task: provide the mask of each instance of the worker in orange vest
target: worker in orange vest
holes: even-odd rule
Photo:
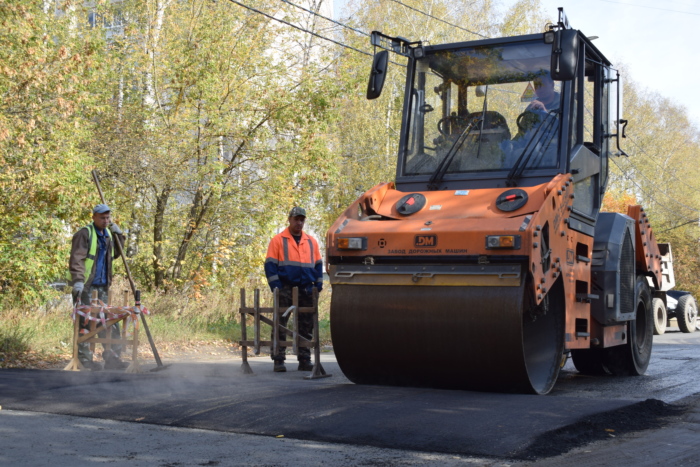
[[[322,259],[317,241],[303,231],[306,218],[306,211],[299,207],[293,207],[289,213],[288,219],[289,226],[270,241],[265,262],[265,273],[270,287],[273,292],[275,288],[279,288],[279,303],[280,309],[284,309],[292,305],[292,288],[297,287],[299,291],[298,299],[300,307],[313,307],[313,288],[322,290],[323,282]],[[300,335],[308,339],[312,339],[313,323],[313,316],[309,313],[299,313],[298,323]],[[299,346],[298,351],[298,371],[312,371],[310,348]],[[286,347],[279,347],[277,355],[272,355],[275,372],[286,372],[285,363]],[[280,324],[285,327],[289,317],[280,316]],[[286,332],[280,330],[279,337],[280,341],[286,341]]]

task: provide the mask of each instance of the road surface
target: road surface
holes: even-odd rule
[[[198,362],[176,362],[164,371],[139,374],[17,370],[0,370],[0,465],[78,465],[110,463],[114,465],[488,465],[557,465],[575,460],[576,465],[659,465],[700,465],[695,452],[700,428],[700,333],[683,334],[673,329],[656,339],[647,376],[625,378],[580,376],[568,362],[550,396],[538,396],[354,385],[342,376],[332,354],[323,354],[322,361],[331,378],[304,380],[301,372],[273,373],[270,358],[250,358],[255,376],[240,373],[240,360],[205,360]]]

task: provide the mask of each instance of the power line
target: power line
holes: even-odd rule
[[[399,0],[390,0],[405,7],[436,20],[451,26],[470,33],[479,36],[483,38],[489,39],[490,37],[481,34],[464,28],[460,26],[450,23],[442,19],[436,17],[428,13],[400,2]]]
[[[302,10],[322,18],[333,23],[341,26],[368,37],[371,35],[360,30],[344,24],[332,19],[313,11],[299,5],[297,5],[287,0],[280,0],[283,2]]]
[[[236,0],[229,0],[229,1],[249,10],[262,15],[270,19],[274,20],[292,27],[296,29],[312,35],[321,39],[328,41],[346,48],[369,56],[373,56],[373,54],[361,50],[332,39],[322,36],[314,32],[280,19],[249,6],[242,3]]]
[[[671,230],[675,230],[677,228],[694,223],[696,224],[700,223],[700,221],[696,219],[696,220],[689,221],[675,226],[658,232],[656,233],[663,233]]]
[[[360,53],[369,56],[373,57],[373,54],[356,48],[335,40],[326,37],[319,34],[278,18],[235,0],[229,0],[229,1],[249,10],[262,15],[268,18],[292,27],[303,32],[307,33],[319,38],[333,43],[340,46]],[[406,67],[406,65],[389,60],[390,62],[398,66]],[[286,2],[292,5],[291,2]]]

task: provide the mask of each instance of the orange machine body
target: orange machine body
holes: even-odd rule
[[[409,216],[402,215],[397,209],[397,204],[407,193],[396,190],[391,183],[380,184],[364,194],[343,213],[328,231],[327,252],[329,256],[342,257],[362,256],[368,264],[373,264],[374,257],[403,258],[430,263],[430,257],[440,257],[440,263],[447,257],[461,258],[487,264],[497,257],[511,257],[521,263],[526,258],[528,282],[536,301],[540,303],[559,276],[563,276],[566,303],[565,346],[570,349],[590,348],[592,336],[603,346],[618,345],[625,342],[624,333],[614,332],[604,333],[602,328],[592,327],[590,316],[590,270],[593,238],[568,228],[567,220],[574,195],[570,175],[559,175],[548,183],[522,189],[528,194],[527,202],[514,212],[502,212],[496,205],[496,198],[506,190],[502,188],[420,192],[425,198],[425,205],[421,210]],[[486,239],[490,236],[513,236],[518,238],[518,248],[489,249]],[[339,249],[339,238],[363,238],[366,242],[366,249],[360,251]],[[478,285],[489,285],[488,281]]]

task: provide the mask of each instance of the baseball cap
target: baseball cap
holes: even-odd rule
[[[293,207],[290,212],[288,217],[292,217],[301,216],[306,217],[306,213],[305,209],[298,207]]]
[[[99,214],[109,212],[112,210],[105,204],[99,204],[95,206],[93,210],[93,214]]]

